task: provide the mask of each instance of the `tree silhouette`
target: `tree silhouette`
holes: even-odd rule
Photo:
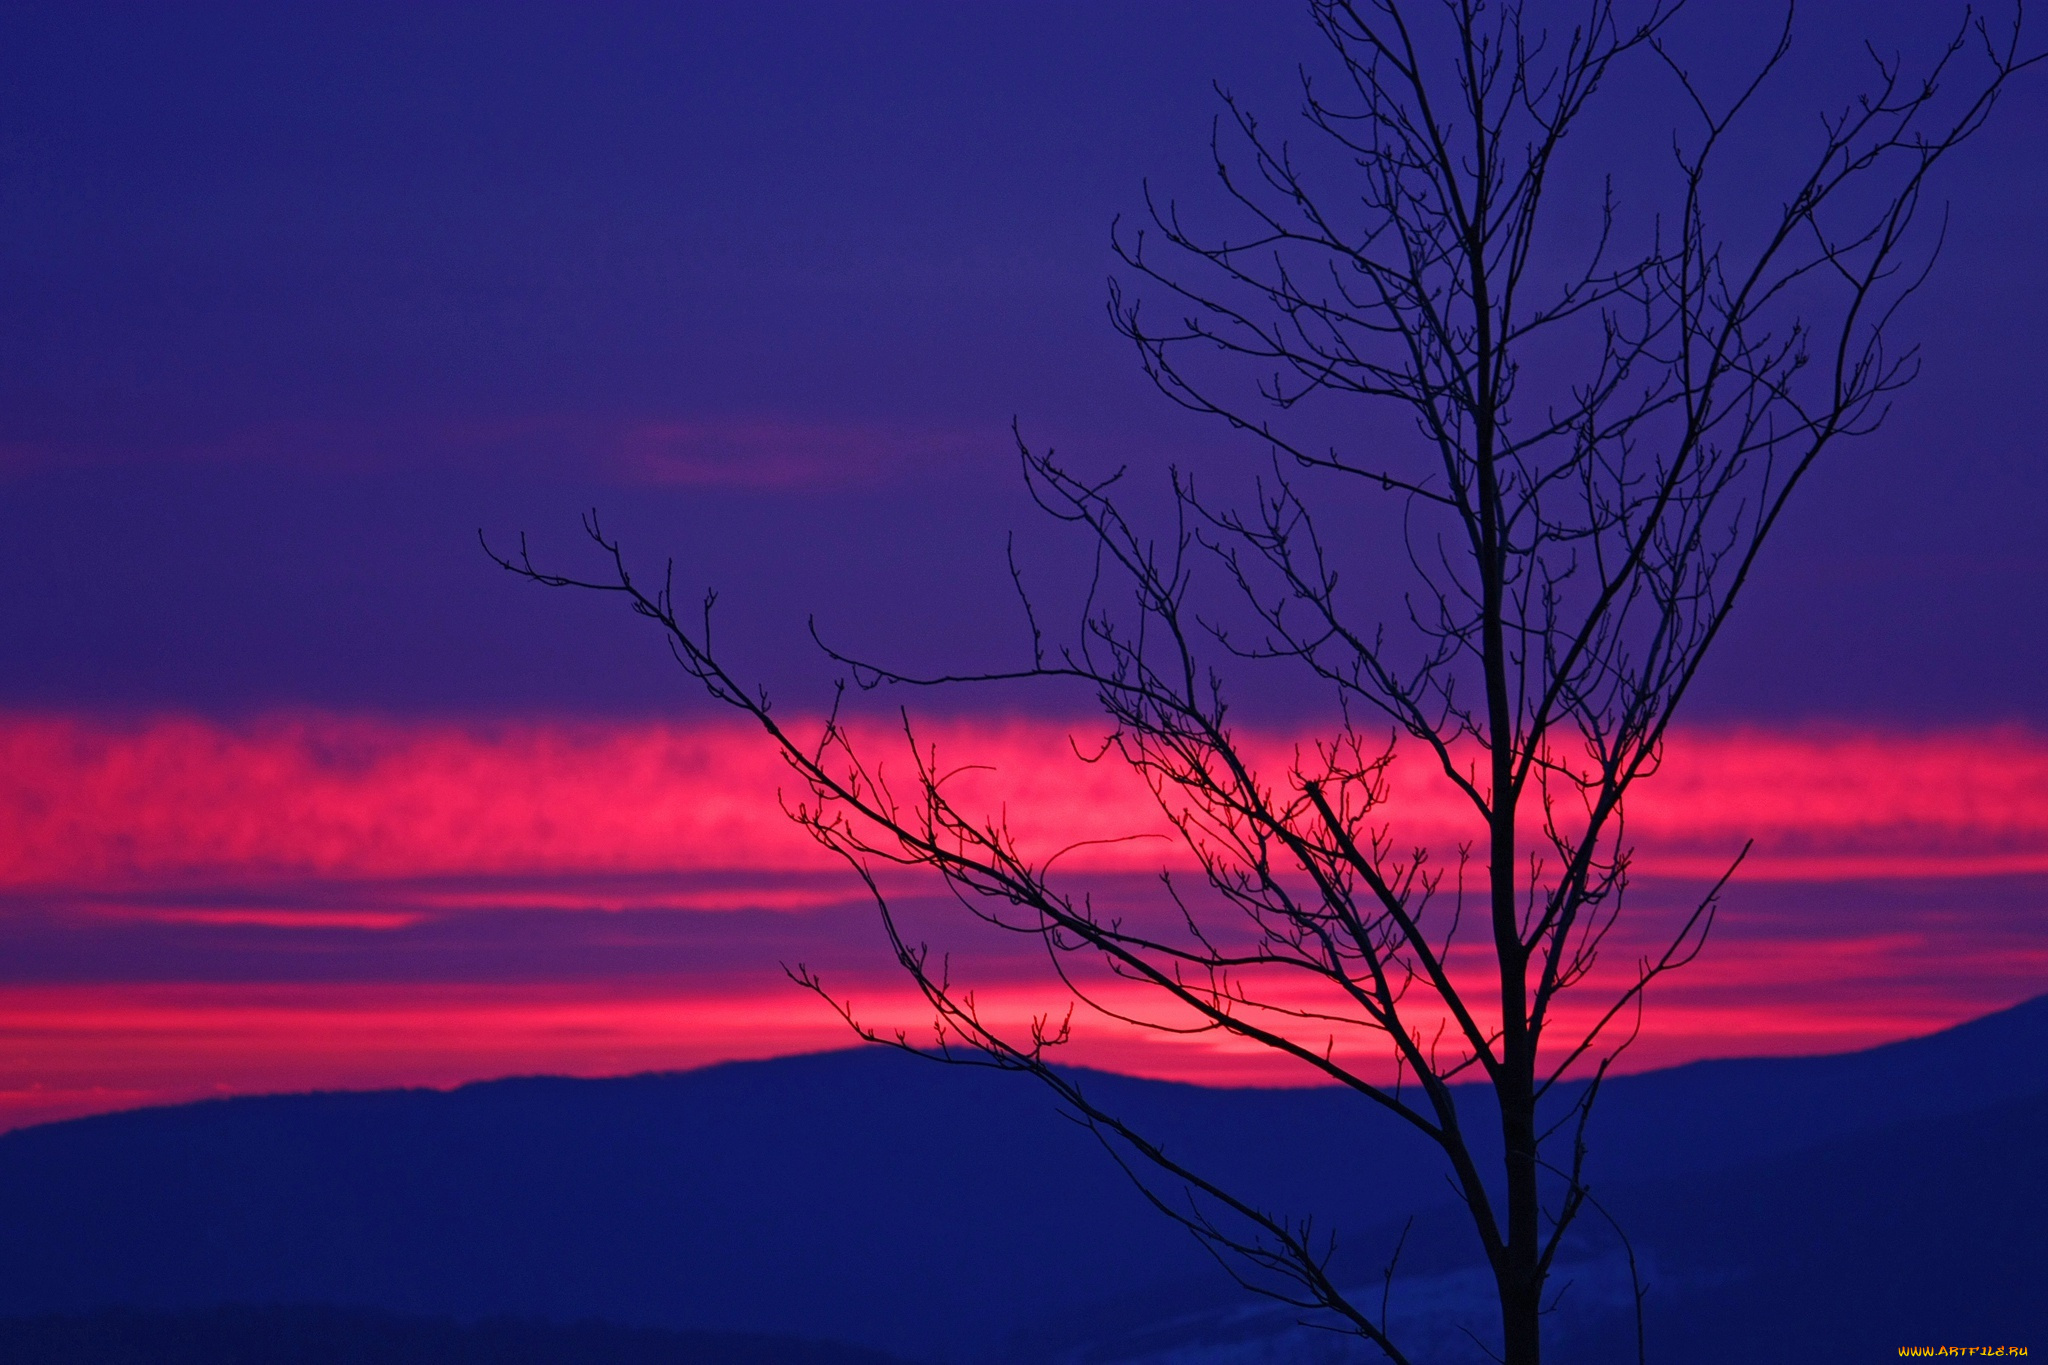
[[[1314,0],[1335,81],[1301,81],[1312,147],[1299,152],[1226,93],[1212,148],[1231,223],[1214,235],[1148,195],[1143,227],[1115,234],[1127,281],[1112,285],[1111,315],[1163,393],[1246,434],[1269,459],[1248,499],[1218,499],[1176,470],[1173,528],[1155,536],[1119,499],[1119,476],[1091,477],[1018,439],[1025,479],[1043,509],[1086,533],[1098,559],[1075,636],[1049,642],[1023,584],[1031,657],[1015,670],[924,677],[828,648],[857,685],[957,686],[1020,678],[1091,688],[1108,728],[1094,761],[1126,764],[1147,783],[1201,879],[1160,878],[1170,918],[1122,917],[1096,907],[1081,878],[1023,852],[1007,824],[960,804],[949,771],[904,718],[910,776],[894,785],[835,710],[816,733],[796,733],[713,650],[710,613],[680,615],[670,584],[645,588],[592,514],[586,528],[610,558],[595,579],[544,572],[524,553],[498,562],[534,581],[623,593],[714,697],[756,718],[808,790],[792,814],[866,881],[896,955],[937,1017],[930,1048],[845,1017],[865,1038],[1034,1074],[1096,1131],[1163,1212],[1186,1223],[1244,1280],[1407,1361],[1388,1321],[1388,1298],[1339,1285],[1314,1227],[1213,1183],[1097,1103],[1052,1060],[1072,1017],[1013,1031],[990,1019],[895,913],[878,868],[926,868],[984,923],[1038,938],[1078,1000],[1128,1022],[1173,1032],[1216,1031],[1263,1046],[1397,1117],[1440,1147],[1498,1286],[1502,1359],[1538,1361],[1545,1286],[1566,1231],[1590,1201],[1584,1131],[1603,1077],[1634,1033],[1645,988],[1701,951],[1726,875],[1619,981],[1591,978],[1629,883],[1624,799],[1659,763],[1668,726],[1797,486],[1830,443],[1873,431],[1917,367],[1914,349],[1887,346],[1887,325],[1930,268],[1939,234],[1914,231],[1933,167],[1985,122],[2004,83],[2025,67],[2018,18],[1996,28],[1969,17],[1921,70],[1874,52],[1866,92],[1821,122],[1806,165],[1762,223],[1732,234],[1710,214],[1732,133],[1791,50],[1790,6],[1768,55],[1733,94],[1717,98],[1667,44],[1677,0],[1638,7],[1591,0],[1549,29],[1519,3]],[[1562,148],[1624,62],[1663,73],[1689,112],[1671,143],[1666,211],[1631,219],[1614,191],[1560,199]],[[1332,701],[1325,726],[1276,769],[1230,723],[1231,681],[1260,666],[1304,670]],[[1395,501],[1410,569],[1397,594],[1342,588],[1337,564],[1358,532],[1349,489]],[[1389,778],[1398,750],[1459,794],[1470,833],[1447,848],[1402,843]],[[1498,1170],[1485,1169],[1452,1088],[1483,1081],[1501,1137]],[[1146,1015],[1095,991],[1089,963],[1159,1001]],[[1568,1025],[1559,1001],[1581,984],[1608,992]],[[1236,615],[1196,609],[1196,582],[1218,582]]]

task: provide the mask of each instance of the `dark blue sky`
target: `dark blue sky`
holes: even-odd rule
[[[1318,42],[1294,5],[103,6],[0,4],[0,400],[0,704],[235,711],[305,704],[429,711],[658,709],[681,697],[653,639],[601,603],[537,595],[485,563],[473,532],[526,530],[567,554],[579,510],[595,503],[651,558],[674,552],[681,582],[720,585],[736,649],[775,680],[803,675],[802,621],[920,658],[994,657],[1014,624],[1000,560],[1006,530],[1040,530],[1018,490],[1006,426],[1149,481],[1171,460],[1228,460],[1230,440],[1159,399],[1104,316],[1110,219],[1139,209],[1142,180],[1201,200],[1215,78],[1283,121],[1298,103],[1291,70]],[[1844,449],[1817,475],[1703,683],[1695,718],[1860,717],[1926,724],[2048,719],[2043,606],[2048,249],[2048,81],[2020,84],[1939,185],[1954,211],[1943,263],[1900,327],[1928,345],[1925,373],[1878,437]],[[1924,6],[1811,5],[1768,135],[1796,140],[1871,24],[1885,41],[1925,41]],[[1749,19],[1691,33],[1711,65],[1759,38]],[[1649,164],[1620,143],[1624,178]]]

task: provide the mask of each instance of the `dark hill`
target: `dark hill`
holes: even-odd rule
[[[1924,1117],[1966,1113],[2048,1089],[2048,995],[1940,1032],[1849,1054],[1705,1061],[1611,1081],[1601,1099],[1595,1134],[1608,1179],[1738,1163],[1769,1154],[1797,1151],[1828,1139]]]
[[[457,1089],[247,1098],[73,1120],[0,1136],[0,1313],[80,1312],[114,1304],[173,1310],[224,1303],[329,1303],[466,1319],[514,1316],[838,1339],[929,1361],[995,1353],[1016,1333],[1107,1303],[1123,1319],[1196,1286],[1211,1304],[1230,1288],[1204,1254],[1142,1202],[1087,1132],[1062,1118],[1029,1080],[869,1050],[604,1081],[513,1079]],[[1612,1082],[1594,1138],[1603,1187],[1694,1181],[1901,1123],[1967,1113],[2044,1088],[2048,997],[1940,1034],[1848,1056],[1704,1064]],[[1197,1163],[1283,1209],[1318,1210],[1325,1224],[1374,1233],[1441,1202],[1445,1186],[1432,1152],[1397,1126],[1336,1090],[1223,1091],[1089,1074],[1085,1084]],[[1381,1254],[1370,1235],[1354,1238],[1366,1260]],[[1677,1217],[1651,1199],[1644,1218]],[[1452,1228],[1443,1257],[1464,1254]]]
[[[234,1307],[167,1314],[114,1308],[89,1315],[0,1319],[0,1359],[11,1365],[902,1365],[892,1357],[851,1347],[779,1337],[678,1332],[595,1323],[559,1324],[507,1319],[468,1324],[322,1306]]]
[[[1752,1164],[1619,1192],[1613,1203],[1625,1224],[1644,1229],[1642,1240],[1674,1286],[1697,1285],[1690,1293],[1667,1292],[1653,1316],[1660,1361],[1683,1365],[1741,1359],[1760,1363],[1894,1359],[1900,1345],[2040,1345],[2048,1340],[2048,1092],[1966,1113],[1920,1119]]]
[[[2025,1346],[2048,1338],[2048,1137],[2048,1091],[1981,1110],[1894,1125],[1711,1171],[1601,1187],[1602,1202],[1628,1230],[1644,1287],[1647,1358],[1656,1365],[1790,1364],[1895,1360],[1899,1346]],[[1362,1357],[1332,1349],[1328,1334],[1303,1328],[1289,1309],[1219,1296],[1193,1283],[1127,1299],[1042,1325],[1029,1357],[1069,1365],[1184,1365],[1197,1360],[1331,1362]],[[1482,1365],[1488,1358],[1463,1329],[1485,1335],[1496,1314],[1487,1277],[1466,1247],[1458,1210],[1440,1206],[1413,1225],[1393,1300],[1393,1328],[1413,1356],[1435,1365]],[[1618,1365],[1638,1359],[1630,1264],[1613,1232],[1595,1216],[1579,1223],[1551,1281],[1560,1298],[1546,1354],[1563,1361]],[[1366,1283],[1366,1301],[1378,1303],[1378,1284]]]

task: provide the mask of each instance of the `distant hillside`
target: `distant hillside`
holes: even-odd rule
[[[1628,1231],[1645,1286],[1644,1337],[1652,1365],[1797,1364],[1895,1359],[1899,1345],[2026,1345],[2048,1339],[2048,1097],[2048,1092],[1981,1110],[1893,1125],[1761,1160],[1678,1177],[1601,1186],[1597,1195]],[[1357,1359],[1283,1307],[1219,1295],[1192,1280],[1043,1324],[1022,1357],[1071,1365],[1327,1365]],[[1461,1330],[1494,1315],[1489,1279],[1466,1247],[1461,1210],[1445,1206],[1426,1212],[1412,1227],[1393,1299],[1393,1324],[1413,1355],[1434,1365],[1482,1365],[1488,1358]],[[1581,1220],[1551,1282],[1560,1304],[1551,1321],[1553,1357],[1569,1362],[1636,1361],[1634,1286],[1622,1244],[1600,1218]],[[1378,1303],[1379,1285],[1361,1275],[1368,1301]],[[1381,1229],[1377,1244],[1390,1245],[1395,1229]]]
[[[1691,1293],[1666,1292],[1652,1316],[1659,1360],[1674,1365],[1740,1360],[1762,1363],[1896,1359],[1896,1347],[1907,1344],[2026,1345],[2040,1351],[2048,1340],[2048,1092],[1968,1112],[1912,1121],[1744,1166],[1617,1191],[1611,1204],[1675,1285],[1695,1285]]]
[[[498,1320],[466,1324],[330,1306],[219,1307],[176,1314],[114,1309],[87,1315],[0,1319],[0,1359],[11,1365],[330,1365],[901,1365],[892,1357],[851,1347],[781,1337],[677,1332],[589,1322],[565,1325],[523,1320]]]
[[[0,1314],[79,1312],[116,1304],[169,1310],[225,1303],[329,1303],[464,1320],[506,1315],[842,1340],[924,1361],[1049,1357],[1143,1322],[1240,1302],[1208,1257],[1144,1203],[1085,1130],[1062,1118],[1029,1079],[932,1065],[877,1049],[604,1081],[513,1079],[457,1089],[247,1098],[73,1120],[0,1136]],[[1906,1180],[1871,1174],[1769,1233],[1771,1247],[1805,1247],[1805,1219],[1843,1230],[1896,1205],[1938,1239],[1964,1212],[1932,1201],[1951,1166],[1941,1136],[1982,1175],[2043,1147],[2023,1130],[2003,1147],[1969,1148],[1943,1121],[2048,1089],[2048,996],[1946,1033],[1839,1057],[1701,1064],[1612,1082],[1594,1136],[1596,1179],[1674,1286],[1777,1263],[1728,1255],[1701,1270],[1680,1253],[1717,1243],[1685,1218],[1725,1210],[1732,1244],[1767,1234],[1741,1201],[1780,1201],[1853,1160],[1813,1154],[1915,1122],[1933,1124]],[[1091,1093],[1166,1137],[1177,1153],[1283,1210],[1320,1211],[1320,1226],[1342,1228],[1359,1266],[1377,1266],[1409,1213],[1424,1214],[1402,1265],[1424,1293],[1455,1305],[1470,1234],[1438,1217],[1447,1189],[1431,1148],[1338,1090],[1225,1091],[1082,1073]],[[1611,1251],[1587,1242],[1588,1282],[1611,1273]]]
[[[1937,1033],[1853,1053],[1820,1056],[1705,1061],[1619,1079],[1604,1086],[1594,1133],[1608,1177],[1738,1163],[1766,1154],[1799,1150],[1827,1139],[1929,1116],[1971,1112],[2048,1089],[2048,995]]]

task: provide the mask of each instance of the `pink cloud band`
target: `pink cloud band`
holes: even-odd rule
[[[173,716],[124,725],[58,716],[0,716],[0,886],[100,884],[186,872],[379,878],[482,873],[596,873],[827,869],[838,866],[789,824],[776,795],[799,787],[759,733],[732,723],[539,722],[471,725],[318,715],[276,716],[233,725]],[[2007,875],[2048,871],[2048,739],[2012,729],[1927,735],[1742,731],[1681,734],[1629,809],[1642,872],[1700,876],[1749,836],[1760,846],[1748,876],[1835,880],[1854,877]],[[1046,720],[936,725],[920,733],[947,763],[977,764],[954,788],[966,809],[1006,813],[1031,845],[1046,851],[1113,832],[1162,833],[1150,795],[1114,762],[1088,765],[1073,757],[1072,727]],[[1399,843],[1470,837],[1470,822],[1456,795],[1419,760],[1397,760],[1388,812]],[[1076,850],[1069,865],[1135,871],[1176,860],[1171,841],[1148,839]],[[1268,735],[1246,744],[1282,776],[1293,743]],[[902,737],[882,727],[863,737],[867,753],[901,756]]]
[[[848,1038],[821,1004],[781,980],[780,960],[829,964],[828,980],[892,1024],[921,1022],[846,871],[789,824],[775,797],[797,785],[756,732],[726,722],[630,723],[553,720],[467,724],[312,713],[241,721],[0,714],[0,919],[22,943],[35,933],[89,944],[39,979],[24,966],[0,976],[0,1127],[154,1100],[263,1089],[451,1082],[520,1070],[603,1074],[844,1045]],[[2036,930],[2048,866],[2048,739],[2015,729],[1912,734],[1832,729],[1682,733],[1629,815],[1646,880],[1617,962],[1644,948],[1691,881],[1716,874],[1743,837],[1759,840],[1710,951],[1654,1000],[1637,1067],[1707,1055],[1848,1047],[1936,1027],[2030,995],[2048,985],[2048,957]],[[954,720],[922,732],[947,764],[979,764],[956,787],[965,806],[1003,814],[1040,853],[1109,833],[1159,830],[1151,796],[1116,764],[1080,764],[1059,722]],[[1302,1077],[1210,1037],[1174,1044],[1091,1025],[1073,1061],[1216,1082],[1295,1083]],[[1404,755],[1386,811],[1404,840],[1458,838],[1458,799]],[[1080,847],[1061,864],[1114,896],[1141,896],[1148,872],[1181,857],[1169,840]],[[985,1005],[1025,1017],[1060,1004],[1047,985],[1001,954],[979,964]],[[935,903],[915,912],[937,934],[975,952],[973,932]],[[512,967],[478,966],[511,930],[544,939]],[[1281,774],[1295,749],[1289,736],[1261,735],[1246,744]],[[331,979],[293,974],[347,950],[348,971]],[[861,737],[872,755],[900,753],[901,736],[883,728]],[[319,941],[310,960],[268,945]]]

